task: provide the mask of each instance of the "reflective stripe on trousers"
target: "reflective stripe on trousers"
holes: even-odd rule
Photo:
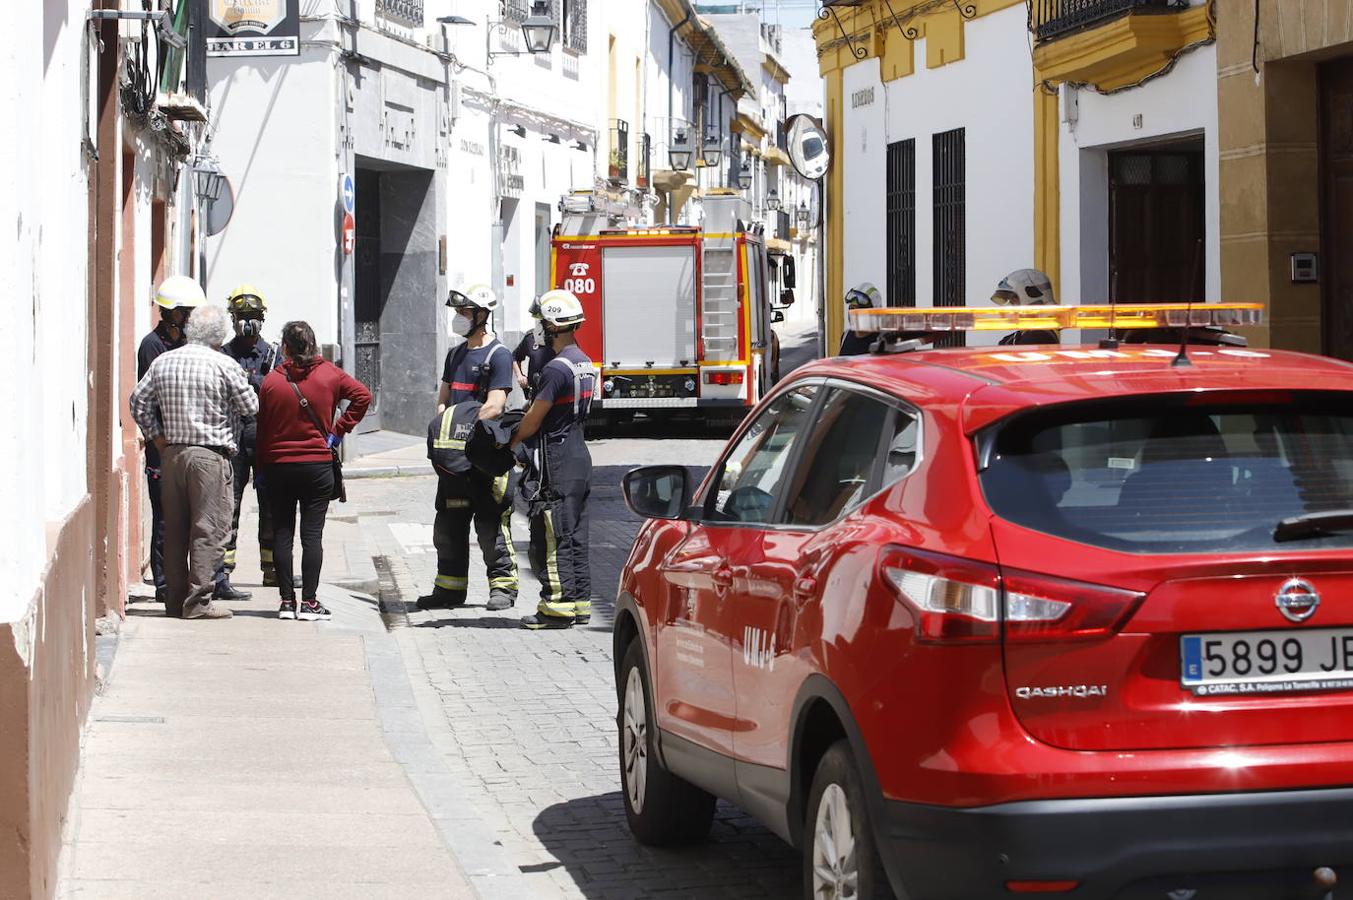
[[[590,614],[590,571],[588,555],[588,527],[587,502],[590,491],[591,459],[580,428],[575,428],[564,440],[542,445],[539,457],[544,463],[539,497],[531,503],[530,560],[541,585],[541,594],[537,609],[540,615],[568,618]]]
[[[519,576],[510,527],[511,506],[506,475],[496,479],[475,470],[461,475],[441,475],[439,479],[437,513],[434,524],[433,541],[438,557],[438,586],[450,590],[467,591],[470,550],[470,531],[473,526],[485,564],[490,590],[515,596],[519,586]],[[443,577],[455,580],[444,584],[439,580]]]

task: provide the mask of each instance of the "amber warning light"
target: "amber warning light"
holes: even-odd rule
[[[857,309],[849,312],[849,328],[861,332],[937,332],[1086,329],[1132,329],[1190,327],[1231,327],[1261,325],[1264,305],[1256,303],[1222,303],[1168,304],[1162,303],[1065,306],[1019,306]]]

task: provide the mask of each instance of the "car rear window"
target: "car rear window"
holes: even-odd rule
[[[1311,513],[1353,509],[1353,402],[1346,394],[1302,392],[1282,396],[1236,393],[1220,402],[1191,395],[1061,405],[1018,417],[981,436],[987,463],[980,480],[985,497],[994,514],[1020,525],[1078,542],[1128,552],[1163,553],[1353,547],[1353,528],[1277,543],[1273,532],[1280,520]]]

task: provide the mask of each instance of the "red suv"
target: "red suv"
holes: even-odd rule
[[[987,898],[1018,894],[1168,898],[1323,897],[1341,874],[1353,879],[1353,366],[1304,354],[1225,347],[1192,348],[1181,365],[1176,346],[963,348],[826,360],[799,370],[749,416],[699,487],[681,467],[637,468],[624,481],[630,508],[647,517],[621,577],[614,634],[623,784],[630,827],[643,843],[677,843],[706,835],[716,796],[737,804],[804,851],[805,897]]]

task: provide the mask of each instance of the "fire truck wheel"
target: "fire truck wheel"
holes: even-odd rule
[[[620,707],[617,719],[619,731],[619,759],[627,820],[632,833],[643,844],[658,846],[690,843],[705,839],[711,826],[715,807],[715,797],[666,770],[654,754],[656,725],[652,712],[651,692],[640,640],[630,641],[620,668]]]

